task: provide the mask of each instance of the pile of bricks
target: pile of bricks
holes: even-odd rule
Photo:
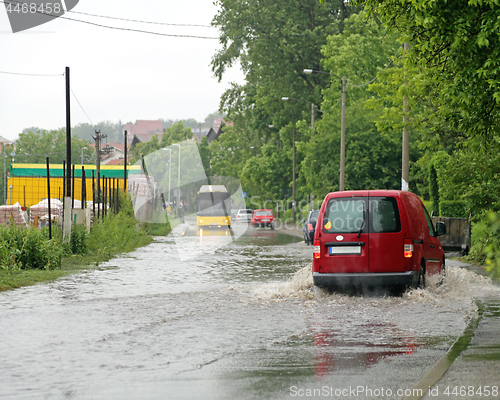
[[[23,211],[21,205],[17,203],[13,205],[8,205],[0,206],[0,225],[5,226],[9,226],[12,220],[13,220],[16,226],[27,226],[27,215],[26,211]]]

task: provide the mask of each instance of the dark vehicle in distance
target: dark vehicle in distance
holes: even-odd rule
[[[304,240],[306,245],[312,244],[314,239],[314,235],[316,226],[317,219],[319,214],[319,210],[313,210],[308,213],[307,217],[304,221],[303,230]]]

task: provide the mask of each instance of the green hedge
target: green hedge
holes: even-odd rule
[[[477,221],[472,224],[471,243],[471,250],[467,258],[471,262],[478,265],[485,265],[487,270],[494,276],[500,277],[500,215],[492,212],[489,212]]]
[[[439,203],[439,216],[445,217],[466,218],[468,217],[469,212],[466,201],[454,201],[444,200]]]

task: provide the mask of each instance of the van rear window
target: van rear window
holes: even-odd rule
[[[400,217],[396,199],[391,197],[370,197],[369,205],[370,209],[370,232],[382,233],[387,232],[397,232],[401,230]]]
[[[347,198],[340,198],[338,199],[331,199],[328,203],[323,222],[323,231],[326,233],[350,233],[359,232],[364,226],[364,220],[366,204],[365,199]]]
[[[330,199],[327,206],[323,222],[323,232],[328,233],[362,233],[371,232],[375,233],[398,232],[401,230],[401,225],[398,207],[396,199],[391,197],[372,197],[368,198],[338,198]],[[369,214],[369,228],[364,221]],[[364,212],[368,209],[368,213]]]

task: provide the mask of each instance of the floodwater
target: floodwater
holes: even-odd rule
[[[498,289],[487,279],[459,267],[449,267],[441,286],[432,278],[427,289],[410,291],[400,296],[351,296],[327,293],[313,287],[310,272],[311,248],[297,238],[276,231],[251,229],[231,243],[226,236],[196,236],[172,234],[134,252],[102,265],[99,269],[65,278],[51,283],[0,293],[0,398],[29,399],[268,399],[311,398],[398,398],[396,391],[410,388],[423,377],[462,332],[477,311],[472,294],[498,295]]]

